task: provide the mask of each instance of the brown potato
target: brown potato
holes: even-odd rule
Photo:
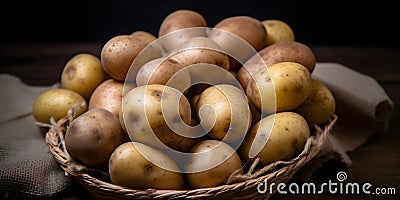
[[[124,85],[123,82],[116,81],[113,79],[108,79],[99,85],[94,91],[89,101],[89,105],[88,109],[99,108],[103,108],[109,111],[118,117],[120,108],[121,106],[123,89]]]
[[[189,72],[186,70],[181,70],[185,67],[172,58],[159,58],[148,62],[141,67],[138,72],[136,78],[136,82],[137,86],[152,84],[156,84],[167,85],[177,89],[182,92],[183,92],[190,86],[191,82],[191,78]],[[177,74],[178,70],[180,72]]]
[[[201,63],[205,63],[214,64],[223,68],[229,71],[229,64],[230,66],[229,60],[227,54],[223,53],[221,47],[216,43],[208,38],[204,37],[193,37],[178,46],[173,50],[169,56],[169,58],[175,60],[180,64],[185,67],[194,64]]]
[[[231,56],[230,61],[230,68],[235,69],[240,68],[241,64],[252,56],[258,51],[266,47],[266,31],[264,25],[257,19],[247,16],[235,16],[226,18],[216,24],[209,34],[209,38],[219,44],[223,50],[227,52]]]
[[[109,158],[116,147],[126,141],[126,135],[123,131],[117,117],[107,110],[102,108],[96,108],[89,110],[77,118],[73,120],[67,129],[65,137],[65,147],[69,154],[74,160],[78,161],[87,166],[101,169],[105,169],[108,165]]]
[[[248,82],[252,80],[255,74],[259,71],[264,68],[280,62],[295,62],[301,64],[307,68],[311,74],[314,69],[316,64],[316,59],[312,49],[304,44],[298,42],[285,40],[277,42],[259,51],[258,55],[255,55],[244,63],[243,67],[241,67],[238,73],[238,79],[242,86],[246,89]]]
[[[178,30],[194,27],[206,27],[207,23],[204,17],[199,13],[195,11],[182,9],[183,10],[178,10],[171,13],[163,20],[160,26],[158,36],[160,37],[168,33]]]
[[[157,38],[156,36],[149,32],[145,31],[138,30],[133,32],[130,35],[138,38],[143,41],[147,45],[156,40]]]
[[[106,44],[102,47],[101,54],[101,61],[104,71],[112,78],[118,81],[124,81],[133,61],[138,55],[146,46],[145,42],[135,37],[128,35],[118,35],[108,40]]]
[[[238,36],[243,39],[251,45],[257,52],[265,47],[266,47],[266,32],[265,28],[260,20],[254,18],[249,16],[235,16],[229,17],[224,19],[216,24],[213,28],[224,30],[232,33]],[[223,35],[213,35],[213,31],[211,31],[209,38],[215,41],[224,49],[227,45],[224,40]]]
[[[206,27],[207,23],[204,17],[199,13],[195,11],[191,10],[181,9],[182,10],[177,10],[171,13],[165,17],[160,26],[158,36],[161,41],[162,45],[165,47],[167,52],[168,52],[174,49],[180,44],[192,37],[201,36],[206,36],[206,28],[193,29],[186,31],[184,30],[185,29],[199,27]],[[183,30],[185,31],[181,31],[177,30]]]

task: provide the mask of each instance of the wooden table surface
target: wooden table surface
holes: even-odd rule
[[[353,164],[349,167],[345,169],[348,176],[348,181],[360,183],[370,182],[375,187],[395,188],[396,195],[343,195],[338,194],[334,195],[325,194],[313,195],[288,195],[276,194],[271,199],[338,199],[400,199],[400,111],[398,107],[400,104],[400,48],[392,48],[354,47],[337,47],[311,46],[316,56],[317,62],[336,62],[375,78],[382,86],[393,101],[395,105],[395,109],[389,124],[389,129],[383,134],[376,135],[365,144],[349,154]],[[0,46],[0,73],[9,73],[18,76],[26,83],[32,85],[50,85],[59,81],[62,69],[68,59],[77,53],[84,52],[100,55],[102,44],[95,44],[69,43],[67,44],[8,44]],[[316,181],[327,180],[331,179],[336,181],[336,173],[344,168],[333,161],[325,164],[315,172]],[[74,185],[70,190],[66,191],[64,199],[85,199],[88,197],[85,191],[78,185]]]

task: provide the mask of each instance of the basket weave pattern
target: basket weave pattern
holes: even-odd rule
[[[70,121],[67,117],[62,119],[57,122],[53,121],[51,126],[46,135],[46,142],[52,155],[60,164],[67,175],[71,175],[78,182],[94,197],[98,199],[194,199],[267,199],[273,195],[276,191],[268,192],[262,195],[257,192],[257,186],[266,179],[271,183],[279,184],[288,182],[296,173],[300,168],[309,163],[320,153],[323,148],[327,138],[337,119],[336,114],[323,129],[316,127],[314,132],[307,142],[301,154],[292,160],[283,162],[279,161],[266,166],[257,166],[257,159],[252,164],[249,170],[245,173],[241,171],[231,176],[227,184],[216,187],[208,188],[181,190],[161,190],[151,189],[141,190],[119,186],[110,183],[109,178],[105,172],[100,172],[97,170],[90,169],[72,160],[65,148],[64,135]]]

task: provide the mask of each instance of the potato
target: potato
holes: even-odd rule
[[[191,116],[191,109],[188,101],[184,95],[180,91],[168,86],[156,84],[151,84],[149,85],[139,86],[129,91],[123,98],[122,109],[124,123],[131,140],[143,143],[154,147],[161,148],[163,143],[168,147],[178,151],[188,152],[197,140],[185,136],[188,134],[182,126],[187,126],[190,124]]]
[[[311,74],[315,67],[316,63],[315,56],[311,48],[304,44],[299,42],[293,41],[283,40],[285,41],[280,41],[273,44],[267,47],[259,52],[264,61],[267,66],[281,62],[295,62],[301,64],[307,68]]]
[[[157,39],[157,37],[151,33],[146,31],[138,30],[133,32],[129,35],[136,37],[141,40],[147,45],[151,43]]]
[[[118,81],[124,81],[130,68],[132,63],[141,51],[145,48],[147,44],[142,40],[141,40],[136,37],[128,35],[118,35],[108,40],[101,50],[101,63],[105,72],[112,78]]]
[[[262,119],[253,126],[240,147],[238,151],[241,158],[245,162],[250,159],[260,158],[260,164],[266,165],[276,161],[287,161],[297,156],[304,148],[306,142],[310,135],[310,131],[306,121],[302,116],[294,112],[283,112],[279,113],[273,114]]]
[[[238,79],[242,86],[246,89],[248,82],[252,80],[255,74],[264,68],[280,62],[295,62],[301,64],[307,68],[311,74],[314,69],[316,64],[316,60],[313,51],[309,47],[304,44],[298,42],[292,41],[279,41],[265,48],[258,52],[258,55],[255,55],[244,63],[243,67],[241,67],[238,73]]]
[[[207,23],[205,19],[201,14],[197,12],[192,10],[181,9],[173,12],[166,16],[162,22],[159,28],[158,39],[159,37],[160,42],[165,48],[167,52],[169,52],[174,49],[179,45],[184,42],[190,38],[194,37],[201,36],[205,37],[207,33],[206,34],[206,30]]]
[[[182,92],[183,92],[190,86],[191,82],[190,73],[186,70],[187,71],[181,69],[185,68],[179,63],[175,60],[171,58],[159,58],[148,62],[141,67],[138,72],[136,78],[136,82],[137,86],[145,85],[150,84],[156,84],[167,85],[177,89]],[[178,73],[176,72],[181,71]],[[170,79],[173,78],[173,80]]]
[[[75,105],[79,105],[76,114],[75,112],[75,117],[80,115],[87,111],[87,103],[85,99],[79,94],[71,90],[62,88],[53,88],[43,92],[36,97],[32,105],[32,114],[36,121],[44,123],[49,123],[52,116],[56,122],[57,121],[64,117],[66,117],[69,110]]]
[[[99,84],[103,82],[105,77],[105,73],[101,64],[100,59],[93,55],[88,53],[79,53],[68,60],[63,69],[61,76],[61,87],[63,88],[72,90],[78,93],[82,96],[88,101],[92,93]]]
[[[242,168],[242,164],[241,160],[239,156],[233,148],[227,144],[223,142],[215,140],[204,140],[194,146],[191,151],[192,153],[187,161],[185,171],[188,173],[185,173],[186,178],[191,188],[198,188],[213,187],[221,185],[225,183],[232,173],[237,170]]]
[[[113,152],[109,160],[109,172],[112,184],[129,187],[136,189],[170,189],[172,190],[183,189],[184,183],[183,175],[179,173],[179,169],[174,161],[161,151],[141,143],[137,142],[126,142],[117,147]]]
[[[294,109],[304,102],[306,98],[310,95],[312,90],[311,85],[311,74],[303,65],[293,62],[281,62],[263,69],[255,75],[255,80],[250,83],[246,89],[248,97],[256,107],[265,113],[271,113],[287,111]]]
[[[196,106],[197,115],[201,117],[201,126],[206,130],[211,130],[208,134],[212,139],[223,140],[228,143],[231,143],[243,139],[249,128],[250,128],[252,117],[249,105],[245,93],[238,88],[234,86],[226,84],[218,84],[210,87],[204,90],[197,101]]]
[[[232,16],[224,19],[216,24],[210,32],[208,37],[215,42],[220,45],[222,49],[230,55],[231,67],[232,69],[240,67],[242,65],[239,63],[243,63],[257,52],[266,47],[266,31],[264,26],[261,21],[252,17],[248,16]]]
[[[70,156],[75,160],[80,162],[86,166],[102,169],[107,169],[109,158],[116,147],[125,142],[127,138],[120,125],[118,118],[109,111],[103,108],[95,108],[90,110],[89,110],[72,121],[66,130],[65,141],[65,147]]]
[[[263,21],[262,22],[262,23],[266,29],[267,33],[267,39],[266,37],[267,42],[267,46],[268,46],[279,41],[286,40],[295,41],[295,38],[294,33],[292,29],[288,24],[281,20],[273,19],[268,19]]]
[[[123,113],[122,104],[119,110],[118,117],[118,118],[121,126],[123,130],[126,134],[128,133],[126,128],[123,116]]]
[[[330,90],[321,82],[316,80],[312,80],[312,91],[308,98],[298,107],[294,111],[300,114],[305,118],[311,128],[315,125],[320,125],[326,123],[333,115],[335,111],[336,106],[334,97]]]
[[[192,37],[178,46],[176,49],[174,49],[168,57],[171,59],[175,60],[184,67],[199,63],[205,63],[214,64],[223,68],[229,71],[229,65],[230,65],[228,57],[224,52],[223,54],[221,47],[216,43],[208,38],[204,37]]]
[[[195,84],[191,86],[185,95],[187,98],[190,104],[192,113],[194,118],[198,119],[197,113],[196,108],[197,110],[197,103],[199,99],[202,92],[209,87],[213,86],[212,85],[204,83],[199,83],[201,84]]]
[[[99,108],[103,108],[109,111],[115,115],[117,117],[118,117],[120,108],[121,106],[123,90],[124,85],[122,82],[116,81],[113,79],[108,79],[99,85],[94,91],[90,98],[89,103],[88,109]]]
[[[156,36],[149,32],[145,31],[138,31],[131,32],[130,36],[135,37],[143,42],[146,46],[135,59],[134,66],[132,63],[131,67],[132,69],[132,66],[140,67],[144,65],[146,63],[154,59],[162,57],[163,53],[163,48],[158,40]]]

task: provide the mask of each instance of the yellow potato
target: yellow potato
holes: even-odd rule
[[[56,122],[62,118],[67,116],[67,112],[75,105],[80,105],[76,112],[75,117],[80,115],[87,111],[87,103],[85,99],[80,95],[72,90],[61,88],[52,88],[40,94],[36,97],[32,106],[32,114],[36,121],[44,123],[49,123],[50,118],[53,117]]]
[[[225,143],[217,140],[204,140],[193,147],[188,161],[187,161],[185,169],[187,173],[185,173],[188,182],[191,188],[198,188],[213,187],[218,186],[224,184],[233,172],[237,170],[242,168],[242,163],[240,157],[232,147]]]
[[[123,111],[122,113],[123,109],[122,111],[122,105],[119,110],[118,117],[120,124],[123,130],[126,134],[128,133],[126,128],[123,116]]]
[[[123,121],[131,140],[143,143],[155,147],[160,148],[164,144],[168,147],[179,151],[188,152],[197,140],[182,135],[186,136],[186,132],[176,132],[169,126],[178,125],[189,125],[191,121],[191,109],[188,101],[184,95],[178,90],[168,86],[156,84],[139,86],[131,90],[124,96],[122,104]],[[167,116],[171,118],[166,119]]]
[[[312,80],[312,91],[309,97],[298,107],[294,111],[302,115],[307,121],[310,127],[316,125],[320,125],[326,123],[330,119],[331,119],[335,111],[336,106],[334,97],[330,90],[321,82],[316,80]]]
[[[109,161],[109,172],[112,184],[129,187],[136,189],[170,189],[172,190],[183,189],[184,183],[183,175],[179,171],[178,167],[174,161],[166,154],[159,150],[138,142],[126,142],[117,147],[112,154]],[[167,170],[169,169],[173,169],[173,171]]]
[[[105,77],[105,73],[101,64],[100,59],[93,55],[88,53],[79,53],[68,60],[68,61],[64,67],[61,76],[61,87],[63,88],[72,90],[78,93],[82,96],[87,100],[88,100],[95,89],[99,84],[103,82]]]
[[[294,112],[281,112],[266,117],[262,119],[253,126],[238,150],[239,154],[244,162],[250,159],[256,158],[260,158],[260,164],[265,165],[277,161],[287,161],[297,156],[304,148],[306,142],[310,135],[310,131],[306,121],[302,116]]]
[[[297,107],[304,102],[306,98],[310,95],[312,90],[311,85],[311,74],[303,65],[293,62],[282,62],[270,66],[259,71],[255,76],[255,80],[249,84],[246,90],[249,98],[254,105],[265,113],[272,113],[285,111],[289,111]]]
[[[109,111],[103,108],[95,108],[86,112],[73,120],[67,129],[65,137],[65,147],[71,157],[75,160],[80,162],[86,166],[102,169],[107,169],[109,159],[115,148],[126,141],[127,137],[123,131],[119,122],[118,118]]]
[[[103,108],[109,111],[118,117],[120,108],[121,106],[123,89],[124,85],[123,82],[116,81],[113,79],[108,79],[102,83],[96,88],[92,94],[90,99],[88,108],[89,110],[95,108]]]
[[[208,88],[203,91],[197,101],[196,106],[196,111],[198,116],[203,115],[200,122],[202,127],[206,130],[212,129],[208,134],[212,139],[223,140],[228,143],[238,141],[244,137],[251,125],[252,116],[246,96],[240,89],[234,86],[226,84],[218,84],[220,85],[215,85]]]
[[[282,40],[286,40],[295,41],[295,38],[294,33],[291,27],[285,22],[281,20],[273,19],[263,20],[262,22],[267,32],[267,36],[266,41],[267,39],[267,46]]]

